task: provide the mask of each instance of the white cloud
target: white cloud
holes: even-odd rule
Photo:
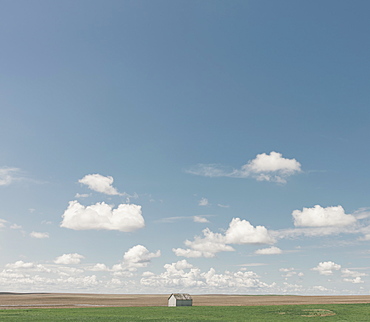
[[[159,220],[157,220],[157,222],[166,223],[171,223],[182,220],[187,220],[192,218],[193,217],[185,216],[174,216],[172,217],[168,217],[162,218]]]
[[[3,219],[0,219],[0,228],[4,228],[5,227],[5,223],[7,223],[7,221]]]
[[[155,274],[149,271],[144,272],[142,273],[142,277],[150,277],[155,275]]]
[[[289,277],[291,277],[297,274],[298,273],[296,273],[294,268],[283,268],[279,269],[279,271],[285,273],[285,274],[281,276],[285,277],[287,279]]]
[[[140,245],[136,245],[128,250],[124,255],[122,263],[113,266],[112,270],[115,271],[136,271],[138,268],[147,267],[151,260],[152,259],[161,256],[160,250],[154,253],[150,253],[148,249],[144,246]]]
[[[358,210],[354,211],[352,215],[358,220],[363,219],[369,218],[370,216],[370,208],[366,207],[368,208],[364,207],[366,208],[359,208]]]
[[[22,229],[22,226],[16,224],[12,224],[10,227],[10,229]],[[1,219],[0,221],[0,228],[1,226]]]
[[[287,280],[290,277],[296,276],[301,277],[305,276],[304,275],[304,273],[300,272],[299,273],[293,268],[282,268],[278,270],[286,274],[281,275]]]
[[[354,277],[354,278],[363,276],[367,276],[367,274],[365,273],[361,273],[356,271],[352,271],[348,269],[343,269],[341,270],[342,274],[342,277]]]
[[[84,194],[76,193],[75,198],[86,198],[90,196],[90,194]]]
[[[7,272],[10,273],[14,270],[16,270],[16,271],[25,269],[28,270],[32,270],[40,272],[50,272],[50,269],[46,268],[44,265],[32,263],[33,262],[24,262],[20,260],[14,263],[6,264]]]
[[[360,228],[360,231],[363,235],[363,237],[359,238],[359,240],[368,241],[370,240],[370,226],[367,226]]]
[[[93,271],[109,271],[109,269],[106,265],[101,263],[98,263],[96,264],[88,270]]]
[[[234,248],[227,244],[273,244],[275,241],[270,235],[266,228],[262,226],[253,227],[248,221],[237,218],[233,218],[229,225],[229,227],[225,234],[211,232],[209,228],[204,229],[203,232],[204,237],[196,236],[193,241],[186,240],[185,244],[189,249],[175,248],[172,250],[177,256],[192,257],[205,257],[209,258],[214,257],[216,253],[226,251],[234,251]]]
[[[357,240],[363,241],[370,240],[370,225],[368,225],[368,219],[369,214],[363,209],[356,211],[352,214],[346,214],[342,206],[328,207],[324,208],[318,205],[311,208],[303,208],[303,210],[294,210],[292,214],[296,228],[292,228],[276,230],[270,230],[270,234],[277,239],[288,238],[295,238],[301,236],[313,237],[343,234],[363,234],[363,236]]]
[[[120,193],[112,186],[114,180],[113,177],[109,176],[106,177],[99,174],[91,174],[85,176],[77,182],[87,185],[91,190],[110,195],[125,195]]]
[[[348,278],[344,278],[343,281],[348,282],[355,284],[365,283],[363,282],[365,281],[362,281],[361,277],[357,277],[352,279]]]
[[[320,262],[317,267],[312,268],[312,270],[317,271],[322,275],[332,275],[334,270],[340,270],[342,266],[331,261],[326,261],[328,262]]]
[[[209,204],[209,202],[207,198],[201,198],[198,204],[200,206],[208,206]]]
[[[203,223],[207,223],[209,222],[208,219],[205,218],[200,216],[194,216],[193,218],[194,222]]]
[[[4,168],[0,168],[0,186],[3,186],[11,184],[14,180],[18,179],[18,175],[20,171],[20,169],[16,168],[2,167]]]
[[[176,256],[182,257],[191,258],[207,257],[214,257],[214,253],[204,253],[200,251],[190,249],[174,248],[172,249]]]
[[[195,222],[202,223],[206,223],[210,222],[204,217],[207,217],[211,215],[207,215],[203,216],[185,216],[167,217],[163,218],[159,220],[157,220],[157,222],[166,223],[171,223],[182,220],[192,220]]]
[[[215,164],[198,164],[197,166],[193,167],[190,169],[186,170],[187,173],[208,177],[232,177],[235,170],[229,169],[227,169],[219,165]]]
[[[261,266],[265,266],[268,264],[264,263],[249,263],[245,264],[238,265],[236,266],[249,267],[254,267]],[[245,268],[242,268],[242,270],[245,270]]]
[[[54,260],[54,263],[59,264],[69,265],[72,264],[79,264],[84,257],[84,256],[81,255],[76,253],[70,254],[64,254],[58,257]]]
[[[44,232],[46,233],[32,231],[30,234],[30,237],[40,239],[49,238],[49,233]]]
[[[112,206],[108,205],[104,202],[85,207],[77,201],[71,201],[67,209],[62,216],[63,220],[61,224],[61,227],[77,230],[100,229],[113,230],[117,230],[125,232],[129,232],[145,227],[145,222],[141,214],[141,206],[132,204],[120,204],[116,209],[112,209]]]
[[[204,236],[203,238],[198,236],[194,237],[194,241],[185,240],[185,245],[189,247],[191,250],[186,250],[179,248],[173,249],[174,253],[178,256],[193,257],[205,257],[209,258],[214,257],[217,252],[226,251],[235,251],[232,247],[225,244],[225,238],[222,234],[218,233],[214,233],[207,228],[202,231]]]
[[[84,270],[76,267],[62,266],[60,266],[53,270],[54,272],[61,276],[71,276],[78,275],[84,272]],[[71,264],[73,264],[72,262]]]
[[[231,244],[272,244],[276,241],[269,233],[267,229],[263,226],[259,226],[253,227],[249,222],[245,220],[241,220],[240,218],[233,218],[229,225],[229,227],[225,234],[226,243]]]
[[[294,268],[282,268],[280,269],[279,270],[279,271],[284,272],[289,272],[294,271]]]
[[[292,175],[301,171],[301,164],[294,159],[289,159],[283,158],[281,153],[271,152],[269,155],[265,153],[259,154],[252,160],[242,167],[242,173],[247,176],[251,174],[259,181],[273,181],[283,183],[285,183],[288,176]]]
[[[34,268],[35,266],[35,264],[31,262],[24,262],[20,260],[14,263],[7,264],[6,267],[11,269],[15,269],[26,268],[24,269]]]
[[[318,290],[324,292],[324,291],[328,291],[328,289],[326,287],[322,286],[313,286],[313,289]]]
[[[332,226],[347,226],[355,223],[356,219],[354,216],[345,214],[343,207],[339,206],[333,207],[328,207],[324,208],[316,204],[313,208],[303,208],[303,211],[298,210],[294,210],[292,214],[294,221],[295,226],[317,227]]]
[[[203,272],[198,268],[189,263],[185,260],[181,261],[164,265],[165,270],[166,271],[158,275],[153,274],[143,277],[140,282],[145,286],[155,287],[160,289],[164,287],[170,289],[196,288],[200,290],[205,290],[208,292],[211,290],[225,290],[235,292],[239,292],[246,289],[268,288],[270,286],[260,281],[258,275],[251,271],[242,271],[240,270],[236,272],[225,271],[224,273],[218,274],[214,268],[210,268],[207,272]]]
[[[328,226],[326,227],[318,227],[306,228],[284,229],[275,231],[271,231],[271,235],[277,238],[294,238],[303,235],[303,236],[312,237],[323,236],[334,235],[342,233],[354,234],[358,234],[359,230],[352,227],[343,226],[339,227]]]
[[[273,246],[272,247],[256,250],[255,253],[261,255],[270,255],[281,254],[282,252],[282,250],[280,248]]]
[[[150,253],[147,248],[141,245],[137,245],[125,252],[123,259],[125,264],[130,267],[145,267],[152,260],[150,259],[158,257],[162,254],[159,250],[155,253]]]
[[[257,155],[255,159],[251,160],[246,164],[241,167],[241,169],[229,169],[213,164],[200,164],[186,172],[193,174],[210,177],[230,177],[241,178],[252,177],[260,181],[268,181],[282,183],[286,183],[286,179],[292,175],[301,172],[301,164],[294,159],[283,158],[281,153],[278,153],[273,151],[269,154],[263,153]]]

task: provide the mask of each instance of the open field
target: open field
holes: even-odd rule
[[[0,310],[0,320],[9,322],[76,321],[80,322],[87,321],[128,321],[132,322],[139,321],[154,321],[158,322],[169,321],[184,321],[188,322],[205,321],[217,321],[230,322],[251,321],[255,322],[264,321],[318,321],[348,321],[365,322],[369,321],[370,304],[323,304],[321,305],[284,305],[262,306],[226,306],[166,307],[106,307],[90,308],[24,309]]]
[[[97,321],[225,321],[308,321],[313,321],[318,319],[328,321],[369,321],[370,311],[370,296],[275,296],[271,295],[261,296],[223,295],[193,295],[194,307],[166,308],[168,295],[120,295],[45,293],[24,294],[11,293],[0,293],[0,321],[7,321]]]
[[[170,294],[152,295],[132,295],[110,294],[78,294],[56,293],[0,293],[0,309],[35,308],[64,308],[99,307],[116,307],[167,306],[167,299]],[[293,296],[289,295],[283,296],[266,295],[262,296],[232,295],[193,295],[193,306],[256,306],[267,305],[330,304],[341,304],[370,303],[370,295],[352,296]]]

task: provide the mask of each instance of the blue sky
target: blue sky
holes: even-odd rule
[[[369,168],[369,54],[369,1],[260,1],[35,1],[6,1],[1,2],[0,19],[0,196],[0,288],[4,291],[20,291],[120,293],[167,293],[184,291],[194,293],[286,294],[368,294],[370,278]]]

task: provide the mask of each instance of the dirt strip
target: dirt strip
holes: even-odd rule
[[[147,294],[143,295],[99,294],[78,294],[56,293],[0,293],[0,309],[18,309],[41,308],[67,308],[90,307],[108,307],[151,306],[167,306],[167,301],[169,294],[151,295]],[[252,296],[246,295],[193,295],[193,306],[248,306],[271,305],[321,304],[367,303],[370,303],[370,295],[352,296],[297,296],[285,295],[281,296],[277,295]]]

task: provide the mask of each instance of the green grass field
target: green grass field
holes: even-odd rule
[[[218,306],[214,307],[210,306],[178,307],[127,307],[55,309],[44,309],[0,310],[0,321],[188,321],[283,321],[353,321],[357,322],[364,321],[370,321],[370,304],[333,304],[331,305],[295,305],[273,306],[232,306],[222,307]]]

